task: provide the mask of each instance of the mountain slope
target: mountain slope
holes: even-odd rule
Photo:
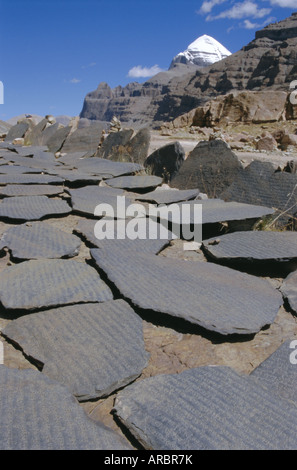
[[[233,90],[284,90],[289,92],[289,86],[292,81],[297,79],[297,12],[281,22],[268,25],[262,30],[257,32],[255,39],[239,51],[208,67],[200,67],[192,65],[175,64],[169,71],[158,74],[143,84],[131,83],[125,87],[118,87],[112,90],[107,84],[100,84],[97,90],[88,94],[85,99],[81,117],[106,121],[110,120],[114,114],[125,124],[140,127],[146,125],[153,127],[158,127],[164,122],[170,121],[218,96],[226,94]]]

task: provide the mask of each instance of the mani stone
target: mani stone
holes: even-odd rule
[[[93,247],[102,248],[107,248],[132,251],[136,250],[149,253],[157,254],[168,245],[170,240],[174,239],[174,235],[170,232],[163,234],[160,230],[160,225],[152,220],[148,226],[149,219],[146,218],[119,220],[103,217],[100,221],[88,220],[80,220],[74,231],[79,234],[89,242]],[[130,229],[126,229],[130,226]]]
[[[5,198],[0,205],[0,218],[5,218],[13,220],[23,220],[27,221],[40,219],[46,216],[51,216],[66,215],[73,211],[69,206],[66,201],[59,199],[52,199],[45,196],[24,196],[22,197],[17,197]]]
[[[281,211],[287,211],[288,216],[294,215],[297,211],[297,175],[283,171],[276,171],[272,163],[268,162],[255,161],[239,172],[231,185],[221,194],[221,198],[227,201],[235,201],[258,205],[264,205],[268,207],[272,207]]]
[[[201,205],[202,215],[202,227],[213,224],[228,223],[229,227],[239,230],[249,229],[260,219],[267,215],[273,214],[274,210],[269,208],[260,206],[233,202],[228,202],[218,199],[207,199],[205,200],[198,200],[179,203],[173,205],[176,210],[169,211],[167,207],[160,208],[160,220],[167,223],[168,220],[172,225],[172,230],[175,234],[185,230],[188,232],[188,228],[192,226],[199,226],[201,222],[197,218],[195,214],[196,209]]]
[[[293,271],[295,272],[290,273],[284,280],[282,285],[280,289],[284,297],[287,301],[288,303],[290,308],[296,313],[297,313],[297,271]]]
[[[6,268],[0,274],[0,299],[4,307],[8,309],[18,309],[31,310],[63,305],[69,304],[93,302],[104,302],[113,298],[111,291],[108,287],[101,279],[95,269],[86,264],[70,260],[31,260]]]
[[[91,126],[84,128],[80,128],[69,134],[64,143],[62,149],[62,153],[67,153],[80,151],[91,152],[94,154],[96,152],[101,138],[102,132],[106,127],[104,123],[98,123]]]
[[[160,177],[164,178],[165,182],[169,182],[175,175],[179,170],[185,159],[185,152],[183,148],[179,142],[175,142],[166,145],[160,148],[155,151],[145,160],[144,165],[147,168],[149,168],[152,174]],[[197,185],[195,186],[191,186],[191,188],[199,186]]]
[[[130,140],[134,132],[133,129],[125,129],[118,132],[114,132],[107,135],[100,147],[97,149],[96,157],[117,161],[121,161],[120,158],[125,158],[129,161],[128,157],[128,153],[125,147]]]
[[[90,419],[66,387],[50,379],[40,372],[32,370],[19,370],[0,365],[0,401],[1,405],[0,412],[0,450],[7,450],[128,450],[132,450],[128,442],[110,429]]]
[[[171,189],[163,189],[162,187],[158,188],[152,192],[137,196],[137,200],[142,201],[150,202],[158,204],[171,204],[175,203],[189,200],[194,199],[200,194],[198,189],[185,190]]]
[[[223,235],[218,237],[203,241],[203,250],[212,258],[225,264],[239,263],[250,264],[257,263],[257,265],[267,263],[272,263],[281,267],[289,266],[297,268],[297,233],[288,231],[284,232],[264,231],[242,231]]]
[[[185,371],[179,374],[159,375],[139,381],[127,387],[117,395],[114,410],[119,419],[142,444],[146,449],[154,450],[297,450],[297,411],[296,406],[280,398],[259,385],[248,376],[241,376],[228,367],[206,366]]]
[[[207,194],[210,198],[220,197],[221,193],[230,185],[242,167],[242,166],[236,155],[224,141],[220,140],[213,140],[211,141],[203,141],[198,144],[190,154],[180,169],[171,182],[172,186],[182,189],[187,189],[199,187],[202,192]]]
[[[42,196],[40,195],[49,196],[55,196],[63,193],[64,189],[62,186],[50,185],[45,185],[47,184],[42,185],[38,184],[39,185],[18,185],[14,184],[12,185],[8,185],[4,187],[0,187],[0,196],[8,197],[21,196]]]
[[[141,165],[135,163],[123,162],[115,162],[108,160],[95,157],[91,158],[86,158],[78,160],[75,165],[78,170],[92,175],[108,175],[108,178],[134,174],[144,169]]]
[[[122,190],[109,187],[87,186],[82,188],[66,190],[71,196],[71,200],[74,211],[82,215],[94,217],[96,207],[100,204],[105,204],[109,206],[106,210],[108,210],[107,216],[125,218],[125,210],[132,202],[129,198],[125,197],[125,203],[123,207],[123,214],[121,214],[117,207],[118,201],[117,197],[124,196],[124,192]]]
[[[200,263],[182,260],[176,260],[135,251],[132,257],[130,252],[126,252],[112,248],[91,250],[91,254],[99,268],[105,272],[109,280],[114,284],[124,297],[131,300],[133,304],[145,310],[157,312],[180,318],[209,330],[225,335],[232,334],[255,334],[264,326],[272,324],[282,303],[282,298],[279,292],[266,281],[244,273],[225,267],[210,263]]]
[[[0,174],[0,185],[15,184],[61,184],[65,181],[60,177],[43,174]]]
[[[74,235],[66,233],[44,222],[33,222],[13,227],[3,234],[0,241],[0,248],[6,247],[11,251],[13,258],[25,260],[26,259],[39,259],[69,257],[73,257],[77,255],[79,251],[81,243],[80,239]]]
[[[79,401],[93,400],[109,395],[116,390],[135,380],[142,372],[147,363],[149,355],[145,350],[143,337],[142,320],[124,300],[116,300],[99,304],[87,304],[64,307],[28,315],[19,318],[8,325],[3,332],[4,336],[10,339],[22,349],[25,355],[35,359],[38,363],[43,365],[42,372],[52,379],[66,386]]]
[[[41,170],[39,169],[30,168],[29,166],[13,165],[9,165],[5,164],[0,166],[0,174],[6,174],[8,175],[13,174],[17,174],[36,173],[41,173]]]
[[[54,135],[53,135],[48,139],[47,140],[47,144],[49,151],[55,154],[56,153],[61,150],[62,147],[72,128],[71,126],[66,126],[68,127],[64,127],[57,130]]]
[[[62,168],[58,168],[50,172],[60,177],[64,180],[65,184],[98,184],[103,180],[102,176],[95,176],[76,171],[77,170],[65,170]]]
[[[17,138],[23,138],[28,130],[29,130],[30,124],[27,122],[23,121],[10,128],[8,133],[6,137],[5,138],[5,142],[9,142],[14,140]]]
[[[151,189],[161,185],[163,181],[160,177],[148,175],[137,175],[133,176],[125,176],[109,179],[105,181],[108,185],[115,188],[119,188],[136,191],[139,190]]]
[[[260,384],[271,392],[275,393],[285,399],[297,404],[297,378],[296,355],[297,343],[295,337],[292,345],[291,346],[292,341],[290,340],[285,341],[274,353],[263,362],[249,375]],[[293,355],[294,363],[291,362],[291,353]]]

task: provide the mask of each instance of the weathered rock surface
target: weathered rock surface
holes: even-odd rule
[[[81,151],[90,152],[94,154],[96,153],[101,138],[102,132],[106,127],[103,123],[99,123],[89,127],[80,129],[76,129],[73,133],[69,134],[63,144],[62,151],[66,153]]]
[[[44,222],[33,222],[13,227],[3,234],[0,240],[0,248],[7,247],[11,252],[13,257],[19,259],[46,259],[66,257],[73,257],[78,254],[81,242],[75,235],[68,234]]]
[[[138,382],[128,387],[118,395],[115,404],[115,412],[123,423],[142,443],[146,449],[161,450],[236,450],[243,449],[274,450],[297,449],[296,435],[297,425],[297,410],[293,404],[278,397],[255,382],[250,377],[240,376],[228,367],[202,367],[171,375],[161,375]]]
[[[52,199],[45,196],[24,196],[20,197],[15,197],[5,198],[0,205],[0,217],[3,218],[13,220],[23,220],[27,221],[40,219],[47,216],[62,215],[69,214],[72,210],[65,200],[57,199]]]
[[[0,365],[0,400],[2,404],[1,411],[0,450],[111,450],[131,450],[131,446],[123,439],[106,427],[97,423],[90,419],[77,403],[66,387],[60,385],[39,372],[35,371],[21,371]]]
[[[3,334],[22,348],[23,352],[43,365],[42,372],[52,379],[68,387],[78,400],[89,400],[109,395],[113,391],[126,385],[138,377],[147,363],[148,355],[144,348],[142,325],[142,320],[123,299],[99,304],[88,304],[65,307],[27,315],[12,322],[4,329]]]
[[[297,268],[297,233],[287,231],[283,232],[267,231],[242,231],[223,235],[218,237],[203,241],[203,249],[207,255],[219,262],[227,265],[238,266],[253,266],[258,267],[267,265],[268,264],[280,270],[284,269],[293,270]]]
[[[165,189],[161,187],[149,193],[146,193],[142,195],[137,196],[137,200],[150,202],[158,204],[171,204],[188,200],[195,199],[199,194],[199,189],[184,190],[180,190],[169,188],[171,189]]]
[[[263,205],[277,209],[279,212],[283,212],[287,219],[296,213],[297,199],[296,187],[297,181],[297,176],[283,171],[276,171],[271,162],[263,162],[255,160],[249,165],[238,173],[232,184],[221,194],[221,198],[227,201],[235,201],[248,204]]]
[[[59,184],[63,183],[63,179],[56,176],[47,175],[43,174],[27,174],[17,173],[15,174],[0,174],[0,185],[15,184]]]
[[[124,176],[110,179],[106,180],[106,184],[110,186],[115,188],[119,188],[133,191],[142,190],[146,190],[144,189],[150,190],[156,187],[162,185],[163,179],[157,176],[149,175],[135,175],[133,176]]]
[[[123,296],[131,300],[133,304],[145,310],[159,312],[170,316],[182,318],[203,328],[223,334],[250,334],[255,333],[265,326],[273,322],[282,303],[281,295],[265,281],[249,275],[221,266],[205,263],[198,263],[187,261],[179,261],[135,252],[132,259],[130,252],[125,253],[110,249],[91,250],[91,254],[100,269],[104,271],[111,282],[114,283]]]
[[[275,393],[285,399],[295,403],[297,402],[296,395],[297,372],[296,363],[291,362],[291,354],[293,354],[293,360],[297,361],[295,352],[297,344],[293,342],[293,348],[291,344],[293,340],[287,340],[267,359],[262,363],[251,373],[251,377],[264,387],[271,392]]]
[[[113,298],[111,291],[93,268],[85,264],[70,260],[33,260],[24,262],[14,266],[10,266],[0,273],[0,299],[3,305],[7,309],[17,309],[32,310],[61,305],[92,302],[104,302]]]
[[[296,313],[297,313],[297,271],[294,271],[287,276],[283,282],[283,283],[280,289],[284,297],[287,301],[289,305],[290,308]]]
[[[231,184],[236,177],[242,166],[236,155],[224,141],[220,140],[213,140],[209,142],[207,141],[200,142],[190,154],[177,173],[173,178],[171,182],[172,186],[183,190],[187,189],[198,188],[210,197],[220,197],[221,193]]]
[[[14,139],[19,138],[23,138],[28,130],[29,130],[30,124],[24,120],[13,126],[9,129],[9,131],[6,136],[5,139],[6,142],[12,142]]]
[[[36,185],[32,184],[22,185],[13,184],[9,185],[0,188],[0,195],[5,197],[24,196],[56,196],[64,192],[64,188],[61,186],[41,184]]]
[[[179,142],[175,142],[171,144],[168,144],[158,149],[150,155],[144,162],[144,166],[150,170],[152,174],[160,177],[164,178],[165,182],[170,181],[177,173],[184,162],[185,158],[185,152],[182,146]]]
[[[123,162],[115,162],[95,157],[93,158],[89,158],[81,159],[76,162],[75,167],[80,171],[93,175],[104,175],[108,178],[134,174],[144,169],[141,165],[135,163]]]
[[[87,186],[82,188],[70,190],[67,190],[71,196],[71,201],[74,212],[87,216],[95,217],[95,208],[100,204],[105,204],[109,207],[106,206],[103,213],[103,206],[100,214],[96,213],[96,215],[105,215],[117,218],[125,218],[125,210],[133,201],[126,196],[123,205],[118,205],[118,197],[124,197],[124,191],[117,188],[105,187]]]
[[[160,208],[158,215],[162,223],[170,223],[172,226],[171,230],[175,233],[180,235],[180,237],[188,239],[191,231],[193,239],[195,232],[195,226],[197,230],[201,224],[199,209],[201,206],[202,224],[202,236],[205,238],[204,230],[214,224],[227,223],[230,229],[245,230],[250,230],[255,223],[264,217],[273,214],[274,210],[267,207],[233,202],[226,202],[220,199],[208,199],[204,200],[199,200],[183,202],[174,204],[175,210],[171,211],[166,207]]]

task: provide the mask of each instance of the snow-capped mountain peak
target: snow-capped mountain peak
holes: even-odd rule
[[[201,66],[207,66],[219,61],[232,54],[227,49],[215,39],[205,34],[204,34],[191,43],[185,51],[178,54],[173,59],[170,66],[170,69],[177,63],[189,64]]]

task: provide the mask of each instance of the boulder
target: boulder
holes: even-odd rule
[[[173,142],[175,143],[168,144],[160,148],[155,151],[145,160],[144,165],[152,175],[155,175],[164,178],[164,182],[168,182],[174,178],[181,166],[184,162],[185,158],[185,152],[183,148],[179,142]]]
[[[236,177],[242,166],[236,155],[223,140],[215,139],[208,142],[206,141],[199,142],[198,144],[190,154],[179,170],[171,180],[171,186],[184,190],[189,189],[198,188],[210,197],[220,197],[221,193],[231,184]]]

